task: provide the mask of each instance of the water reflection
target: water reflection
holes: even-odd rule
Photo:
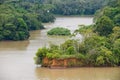
[[[26,50],[27,46],[29,45],[29,41],[27,40],[25,41],[1,41],[0,44],[0,51],[8,51],[6,50],[10,51],[8,50],[14,50],[12,51],[16,50],[14,51],[19,50]]]
[[[120,68],[79,68],[63,69],[54,69],[40,68],[36,68],[36,70],[35,70],[37,78],[41,80],[46,80],[44,79],[49,80],[120,80],[120,75],[119,77],[120,72]]]
[[[41,30],[37,30],[33,31],[30,31],[30,36],[29,40],[35,40],[39,37],[41,36]]]

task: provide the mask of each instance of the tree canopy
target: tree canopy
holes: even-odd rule
[[[120,9],[119,0],[113,0],[115,1],[111,1],[115,3],[114,4],[110,4],[111,2],[109,2],[108,6],[107,6],[104,8],[100,10],[96,13],[95,20],[95,31],[99,33],[98,34],[105,36],[108,36],[111,32],[112,34],[112,29],[116,26],[120,26],[120,14],[119,16],[120,12]]]
[[[39,3],[35,3],[38,1],[30,0],[0,0],[0,40],[23,40],[28,39],[30,35],[29,36],[29,31],[32,30],[42,29],[44,28],[42,24],[40,23],[45,22],[53,22],[55,18],[52,14],[44,10],[48,8],[40,8],[40,7]]]
[[[68,15],[93,15],[96,11],[97,10],[101,8],[107,4],[108,2],[108,0],[41,0],[41,3],[44,4],[50,4],[54,6],[53,10],[52,8],[51,11],[52,12],[55,14]]]
[[[0,0],[0,36],[0,40],[21,40],[28,39],[30,35],[29,36],[29,31],[32,30],[42,29],[44,28],[42,24],[40,23],[53,22],[54,22],[55,18],[53,14],[66,15],[92,15],[99,9],[101,9],[101,14],[96,14],[100,16],[99,18],[104,15],[105,16],[109,17],[107,18],[104,18],[105,21],[111,24],[108,25],[103,23],[101,24],[103,25],[101,26],[98,24],[95,26],[99,28],[95,30],[99,33],[101,33],[99,32],[105,29],[109,29],[110,31],[107,32],[108,35],[112,29],[113,26],[111,25],[115,24],[114,25],[118,26],[120,25],[119,22],[120,22],[118,13],[120,12],[120,7],[119,9],[120,4],[119,0],[118,1],[117,3],[117,0],[80,0]],[[107,5],[108,3],[109,5],[109,6],[103,9],[102,8]],[[111,4],[109,3],[110,1],[114,3],[116,4]],[[99,19],[98,23],[102,20],[100,19]],[[109,25],[112,28],[108,28]],[[107,33],[105,31],[104,34],[106,34]],[[112,21],[114,23],[112,24],[111,23]],[[109,18],[110,18],[110,20],[108,19]],[[16,32],[16,36],[15,34]],[[102,30],[101,28],[102,27]]]

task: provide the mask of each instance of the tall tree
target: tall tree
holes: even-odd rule
[[[103,16],[100,18],[99,19],[96,23],[96,26],[95,31],[99,33],[98,34],[102,35],[103,36],[108,36],[112,31],[114,25],[112,20],[108,17],[107,16]]]

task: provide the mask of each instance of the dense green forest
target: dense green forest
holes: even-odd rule
[[[40,0],[43,5],[48,4],[49,4],[54,7],[50,10],[50,11],[55,14],[66,15],[93,15],[96,11],[97,10],[105,6],[109,1],[110,0]]]
[[[76,40],[69,40],[59,46],[55,45],[51,45],[50,48],[46,48],[46,47],[38,49],[35,59],[37,64],[42,64],[42,60],[45,56],[46,57],[50,59],[61,59],[72,58],[76,58],[80,60],[81,62],[77,64],[72,64],[72,66],[78,65],[81,66],[120,66],[120,0],[109,1],[108,5],[101,9],[97,12],[96,13],[95,18],[94,20],[95,24],[88,26],[81,25],[79,29],[77,29],[74,33],[74,35],[78,34],[82,34],[83,36],[83,40],[80,42]]]
[[[115,0],[111,2],[107,5],[109,6],[104,7],[106,8],[101,9],[98,11],[96,13],[94,21],[96,23],[95,28],[95,32],[96,32],[102,36],[110,36],[108,35],[114,31],[112,29],[117,26],[120,26],[120,1],[119,0]]]
[[[53,22],[55,18],[53,15],[45,10],[46,8],[41,8],[41,6],[39,6],[39,3],[33,2],[35,1],[27,0],[0,0],[0,40],[23,40],[28,39],[30,35],[29,36],[29,31],[32,30],[42,29],[44,28],[42,24],[40,23],[45,22]],[[43,7],[45,6],[42,6]]]
[[[107,5],[109,1],[115,1],[113,0],[0,0],[0,40],[23,40],[28,39],[30,35],[29,36],[29,31],[32,30],[42,29],[45,27],[42,24],[42,23],[47,22],[52,22],[56,19],[55,18],[53,14],[62,15],[92,15],[99,9]],[[115,17],[117,18],[116,19],[120,16],[119,15]]]

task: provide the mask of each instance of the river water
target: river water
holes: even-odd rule
[[[50,46],[48,45],[53,43],[56,44],[64,43],[63,42],[69,38],[67,37],[52,36],[47,36],[46,33],[48,30],[54,27],[65,27],[70,29],[72,33],[77,27],[78,29],[78,25],[83,25],[81,24],[88,25],[92,24],[93,17],[57,17],[55,22],[53,23],[48,23],[43,25],[47,28],[43,30],[32,31],[30,32],[31,36],[29,39],[30,40],[22,41],[1,41],[0,44],[0,80],[120,80],[120,69],[119,67],[115,68],[93,68],[79,68],[61,69],[55,69],[39,68],[34,64],[34,60],[33,57],[34,57],[36,52],[39,47]]]

